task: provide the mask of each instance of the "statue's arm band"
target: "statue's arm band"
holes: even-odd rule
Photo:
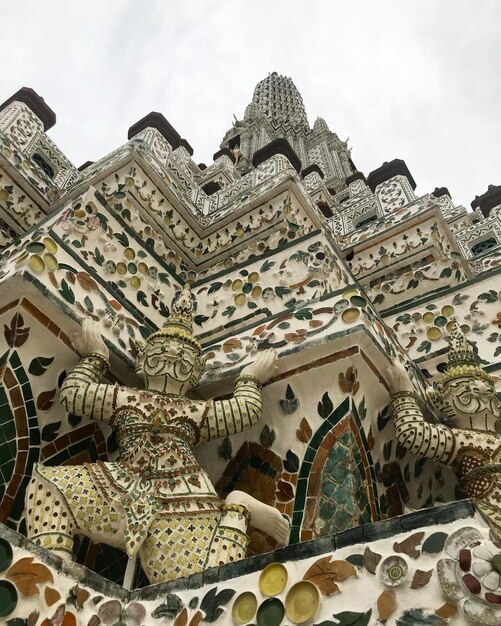
[[[259,421],[262,412],[261,389],[262,385],[258,379],[249,375],[242,375],[236,378],[234,395],[231,399],[214,401],[212,408],[207,414],[208,439],[222,437],[240,432],[252,426]]]
[[[68,412],[77,415],[104,421],[109,420],[115,407],[114,385],[98,383],[109,366],[109,362],[104,356],[98,353],[92,353],[83,357],[73,371],[68,374],[61,387],[60,394],[60,401]]]
[[[454,434],[450,428],[437,424],[431,424],[425,421],[415,395],[413,392],[404,391],[392,394],[392,406],[397,440],[405,448],[418,455],[433,459],[445,464],[451,464],[456,451],[456,444]]]

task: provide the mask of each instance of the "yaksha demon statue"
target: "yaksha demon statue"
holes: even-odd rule
[[[445,422],[452,425],[431,424],[425,421],[415,395],[413,385],[405,368],[399,362],[387,371],[392,396],[393,412],[397,439],[402,446],[419,456],[423,456],[453,467],[461,485],[501,538],[501,433],[501,402],[496,393],[493,379],[480,367],[479,362],[457,324],[450,337],[447,371],[429,395],[432,402],[441,413]]]
[[[274,351],[264,352],[236,378],[234,396],[224,401],[203,401],[187,399],[186,395],[198,382],[204,367],[200,345],[192,333],[193,297],[186,286],[174,299],[170,318],[163,328],[150,336],[137,358],[136,371],[144,378],[145,390],[99,383],[101,376],[108,366],[108,351],[94,322],[86,320],[73,343],[83,358],[62,384],[60,399],[70,413],[110,423],[118,435],[119,455],[117,462],[100,462],[76,466],[45,467],[36,464],[26,499],[28,537],[43,546],[70,560],[75,533],[127,550],[129,556],[139,553],[143,568],[151,583],[157,583],[202,571],[209,567],[244,558],[248,542],[246,531],[248,523],[284,543],[288,532],[288,523],[277,510],[242,492],[234,491],[222,503],[206,472],[197,462],[192,448],[199,443],[240,432],[256,423],[261,415],[261,385],[276,372]]]

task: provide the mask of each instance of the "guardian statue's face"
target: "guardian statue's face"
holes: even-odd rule
[[[200,357],[196,348],[185,342],[167,337],[158,337],[147,343],[144,349],[138,356],[136,363],[136,371],[144,380],[147,386],[156,379],[168,379],[182,384],[185,391],[196,386],[203,372],[204,366],[204,360]]]
[[[479,430],[501,432],[501,402],[491,385],[484,378],[460,377],[448,381],[442,385],[439,393],[435,395],[434,400],[439,408],[447,415],[453,426],[460,428],[471,428]]]

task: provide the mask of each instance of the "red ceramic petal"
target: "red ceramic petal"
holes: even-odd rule
[[[470,550],[466,549],[461,549],[459,552],[459,563],[461,570],[465,571],[465,572],[469,571],[471,564],[471,554]]]
[[[479,594],[481,590],[481,583],[473,575],[469,574],[465,574],[463,577],[463,581],[464,583],[471,593],[475,594]]]
[[[485,598],[488,602],[496,604],[501,604],[501,595],[493,593],[485,593]]]

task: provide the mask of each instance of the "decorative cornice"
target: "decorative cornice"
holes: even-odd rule
[[[324,179],[324,174],[320,167],[317,164],[313,164],[309,166],[302,170],[301,175],[303,179],[307,176],[313,172],[315,172],[319,174],[322,179]]]
[[[179,144],[180,147],[184,147],[188,152],[190,156],[193,156],[194,151],[192,147],[186,139],[182,138]]]
[[[471,207],[474,209],[479,208],[484,216],[487,218],[492,208],[493,208],[501,203],[501,185],[496,186],[492,185],[489,185],[488,189],[485,193],[480,196],[477,195],[471,203]]]
[[[413,190],[416,188],[416,184],[405,162],[401,159],[395,159],[389,162],[384,162],[382,166],[372,171],[367,177],[367,183],[373,192],[374,192],[377,186],[395,176],[402,175],[407,178]]]
[[[347,186],[354,182],[358,180],[362,180],[365,183],[367,183],[367,180],[365,176],[362,172],[357,171],[352,174],[345,179],[345,183]]]
[[[287,140],[281,138],[277,138],[255,152],[252,161],[252,165],[256,167],[273,156],[281,154],[287,158],[299,174],[301,167],[301,161]]]
[[[233,163],[235,163],[235,156],[231,150],[227,148],[222,148],[213,155],[213,160],[215,161],[222,156],[226,156],[230,158]]]
[[[435,188],[435,190],[430,194],[437,198],[446,195],[451,199],[451,195],[447,187],[443,187],[441,188]]]
[[[80,172],[84,170],[91,165],[94,164],[94,161],[90,161],[88,160],[77,168]]]
[[[154,128],[160,132],[162,136],[166,139],[173,149],[179,148],[182,140],[179,134],[161,113],[157,112],[151,112],[145,116],[129,128],[127,137],[129,140],[147,128]]]
[[[23,87],[0,105],[0,112],[7,107],[7,106],[16,101],[26,104],[39,119],[43,124],[45,132],[56,124],[56,115],[52,109],[45,103],[44,99],[40,96],[31,88]]]

